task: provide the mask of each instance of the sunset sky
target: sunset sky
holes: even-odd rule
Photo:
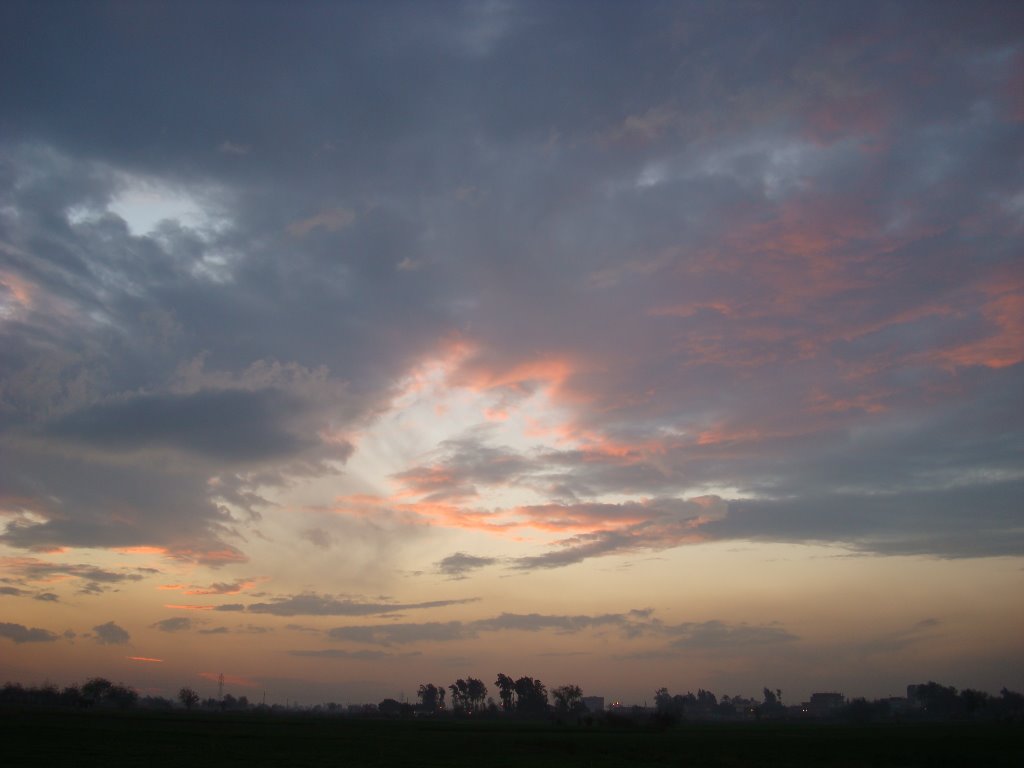
[[[474,675],[491,684],[499,671],[641,704],[659,687],[749,696],[780,687],[786,704],[823,690],[876,698],[927,680],[986,690],[1024,689],[1024,8],[1014,2],[115,2],[0,3],[0,680],[65,685],[99,675],[166,697],[186,685],[212,697],[222,673],[229,693],[258,700],[355,703],[414,696],[418,684]]]

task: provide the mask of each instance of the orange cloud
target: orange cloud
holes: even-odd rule
[[[254,587],[266,579],[242,579],[235,582],[227,583],[217,583],[204,587],[193,586],[183,590],[186,595],[231,595],[238,594]]]
[[[0,272],[0,285],[21,309],[32,309],[34,291],[31,284],[13,272],[5,271]],[[0,294],[0,299],[2,299],[2,294]]]
[[[161,663],[165,660],[162,659],[146,657],[136,656],[127,656],[126,659],[138,662],[153,663]]]
[[[133,546],[116,548],[113,551],[123,554],[152,555],[159,555],[163,556],[168,554],[168,549],[160,546]]]
[[[935,352],[931,356],[941,363],[955,367],[980,366],[998,369],[1008,367],[1024,361],[1024,279],[1009,279],[1005,281],[995,279],[981,286],[981,292],[986,298],[980,309],[982,316],[988,321],[990,332],[986,337],[948,349]]]

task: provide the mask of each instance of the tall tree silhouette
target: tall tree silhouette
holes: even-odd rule
[[[189,710],[199,702],[200,698],[196,691],[188,687],[182,687],[178,693],[178,700]]]
[[[557,708],[562,712],[572,712],[577,710],[582,704],[582,690],[577,684],[560,686],[552,690],[552,695],[555,699]]]
[[[477,711],[482,710],[487,694],[487,688],[482,680],[472,677],[468,677],[466,681],[467,689],[466,694],[468,698],[470,709]]]
[[[499,696],[502,703],[502,709],[507,713],[513,711],[515,704],[515,681],[509,676],[499,672],[495,684],[499,691]]]
[[[548,698],[546,688],[542,682],[529,677],[521,677],[515,681],[515,691],[517,699],[517,711],[523,714],[534,715],[544,714],[547,710]]]
[[[418,691],[418,696],[421,700],[423,709],[432,712],[443,709],[444,689],[429,683],[420,685]]]

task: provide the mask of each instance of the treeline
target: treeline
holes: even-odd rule
[[[671,695],[665,687],[655,691],[655,717],[668,724],[685,720],[747,719],[785,720],[821,719],[861,723],[900,720],[980,720],[1024,722],[1024,695],[1003,688],[998,697],[971,688],[959,692],[953,687],[930,682],[908,687],[908,697],[891,697],[873,700],[862,698],[847,699],[838,693],[813,694],[810,702],[787,705],[783,703],[781,690],[764,687],[762,700],[724,696],[720,700],[712,692],[701,689],[694,693]]]
[[[529,716],[545,715],[553,708],[554,712],[565,713],[583,712],[582,689],[577,685],[564,685],[551,690],[550,695],[554,702],[550,702],[548,689],[541,680],[526,676],[515,679],[500,672],[494,682],[499,701],[489,698],[487,685],[480,679],[472,677],[461,678],[446,687],[431,683],[421,684],[418,689],[419,704],[415,706],[387,699],[378,706],[379,711],[385,714],[406,714],[437,715],[450,712],[446,706],[446,693],[450,693],[451,715],[498,714]]]
[[[95,677],[82,684],[60,688],[54,685],[29,686],[8,682],[0,690],[0,705],[118,709],[123,710],[139,708],[144,709],[171,710],[179,703],[188,709],[196,708],[209,711],[246,710],[252,708],[246,696],[236,698],[227,693],[220,699],[209,698],[202,700],[191,688],[182,688],[176,701],[164,697],[147,695],[143,697],[131,687],[100,677]]]
[[[236,698],[230,694],[202,699],[194,689],[183,686],[174,700],[158,696],[142,696],[131,687],[96,676],[83,683],[62,688],[53,685],[29,686],[9,682],[0,688],[0,706],[162,710],[181,709],[210,712],[306,713],[316,715],[342,715],[370,717],[513,717],[533,719],[551,718],[590,723],[596,717],[610,721],[646,721],[663,726],[689,721],[786,720],[821,719],[861,723],[893,721],[966,720],[1024,722],[1024,695],[1003,688],[997,697],[971,688],[962,690],[932,682],[908,687],[908,696],[870,700],[859,698],[849,700],[837,693],[813,694],[810,702],[785,705],[781,690],[764,687],[761,699],[715,694],[706,690],[673,695],[664,687],[655,691],[653,708],[612,705],[608,710],[591,711],[585,706],[581,687],[572,683],[549,690],[541,680],[526,676],[515,678],[499,673],[494,683],[497,700],[488,696],[488,684],[476,677],[460,678],[448,686],[426,683],[419,685],[416,704],[388,698],[377,704],[343,706],[335,703],[305,707],[253,704],[244,696]]]

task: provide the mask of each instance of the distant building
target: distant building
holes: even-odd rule
[[[845,705],[845,698],[842,693],[832,692],[819,692],[812,693],[806,709],[808,713],[814,716],[822,716],[831,714]]]
[[[605,700],[603,696],[586,696],[581,699],[582,704],[586,708],[588,712],[593,713],[603,712],[605,707]]]
[[[899,697],[890,697],[884,700],[887,704],[889,709],[889,713],[893,715],[898,715],[907,712],[911,707],[910,703],[907,698]]]

